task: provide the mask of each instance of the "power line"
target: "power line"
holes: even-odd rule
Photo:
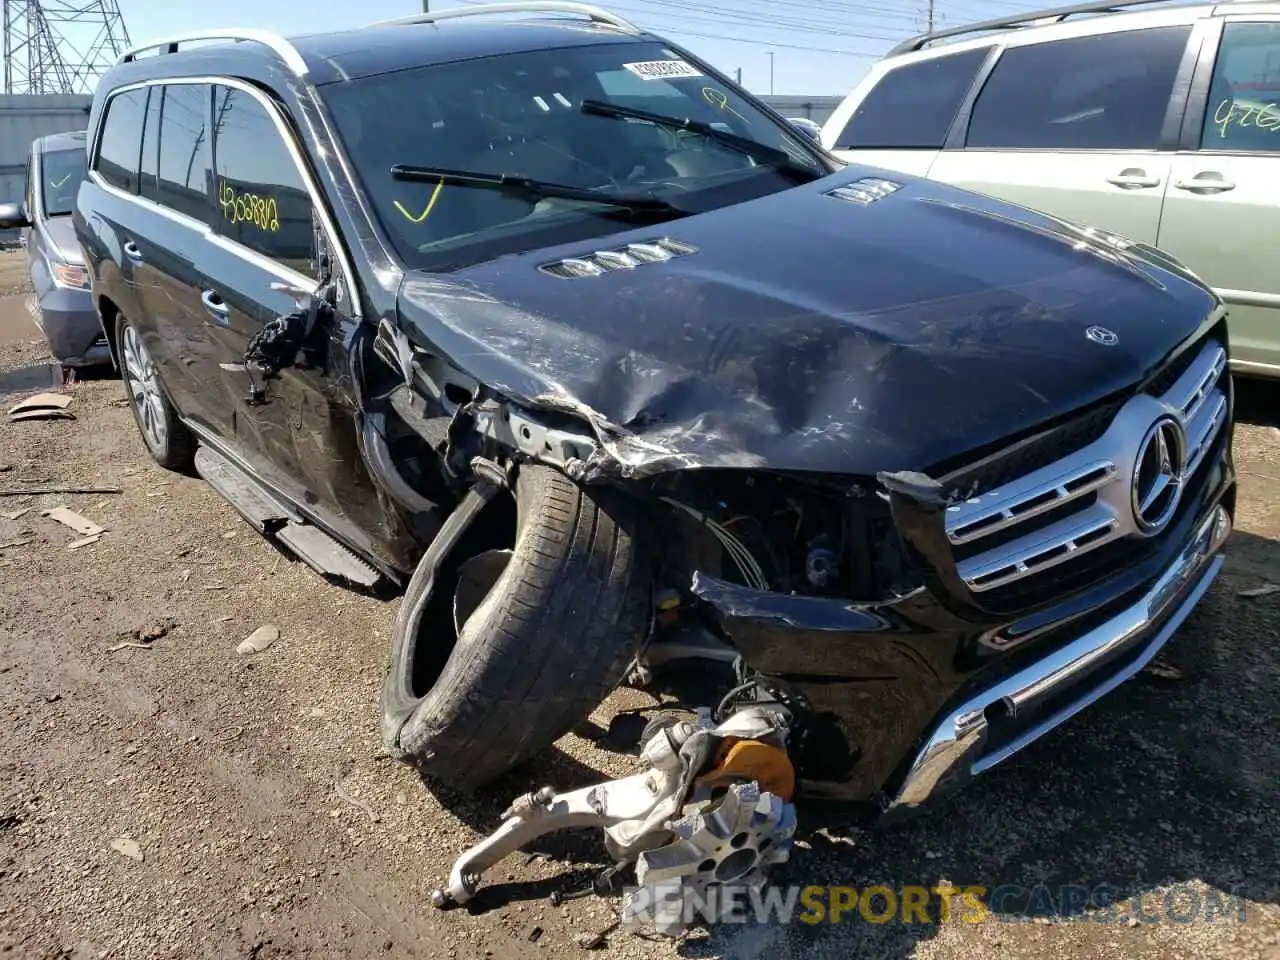
[[[697,17],[726,25],[747,25],[756,24],[774,29],[792,29],[821,36],[890,41],[901,39],[901,32],[883,32],[879,33],[841,29],[833,26],[829,17],[823,23],[755,12],[749,12],[717,5],[683,0],[643,0],[647,6],[679,10],[680,14],[666,13],[665,9],[652,11],[673,19]],[[617,9],[622,9],[620,4],[612,4]],[[634,13],[642,12],[634,8],[629,8]]]

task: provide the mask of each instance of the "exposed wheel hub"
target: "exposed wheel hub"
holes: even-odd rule
[[[788,716],[782,708],[752,706],[741,709],[714,728],[709,722],[680,721],[653,729],[641,748],[647,771],[562,795],[547,787],[518,798],[503,815],[504,825],[456,860],[448,884],[432,897],[438,907],[464,902],[474,896],[483,871],[538,836],[564,828],[603,827],[606,849],[621,864],[635,864],[637,885],[624,897],[623,922],[674,935],[695,919],[715,921],[721,903],[731,907],[735,901],[716,897],[713,890],[727,886],[749,891],[764,886],[768,868],[789,858],[796,822],[795,810],[790,801],[796,777],[785,750]]]

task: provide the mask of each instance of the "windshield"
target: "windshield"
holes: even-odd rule
[[[413,268],[444,270],[542,246],[597,236],[774,192],[830,172],[803,136],[750,105],[738,93],[662,44],[633,42],[562,48],[435,65],[326,86],[322,91],[360,179],[400,256]],[[485,189],[447,178],[393,176],[393,166],[515,177],[601,194],[601,203],[566,195],[540,195],[535,191]],[[659,202],[627,208],[615,202],[618,196],[649,198]],[[624,115],[628,110],[691,123],[685,126]]]
[[[73,212],[78,188],[85,174],[86,159],[85,150],[76,148],[44,152],[41,156],[42,183],[41,188],[43,211],[46,217],[68,215]]]

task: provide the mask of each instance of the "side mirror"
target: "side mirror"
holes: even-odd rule
[[[808,118],[797,117],[795,118],[788,118],[788,122],[799,131],[810,138],[815,141],[820,141],[821,126]]]
[[[17,203],[5,203],[0,205],[0,229],[19,229],[31,226],[30,220],[25,213],[21,204]]]

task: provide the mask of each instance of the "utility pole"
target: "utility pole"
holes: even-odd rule
[[[770,95],[774,95],[774,73],[775,53],[771,50],[768,54],[770,61]]]
[[[934,33],[936,22],[936,4],[935,0],[927,0],[926,15],[926,28],[928,33]]]
[[[740,66],[736,68],[736,81],[739,87],[742,83],[742,69]]]
[[[422,12],[429,13],[429,4],[430,0],[422,0]]]

